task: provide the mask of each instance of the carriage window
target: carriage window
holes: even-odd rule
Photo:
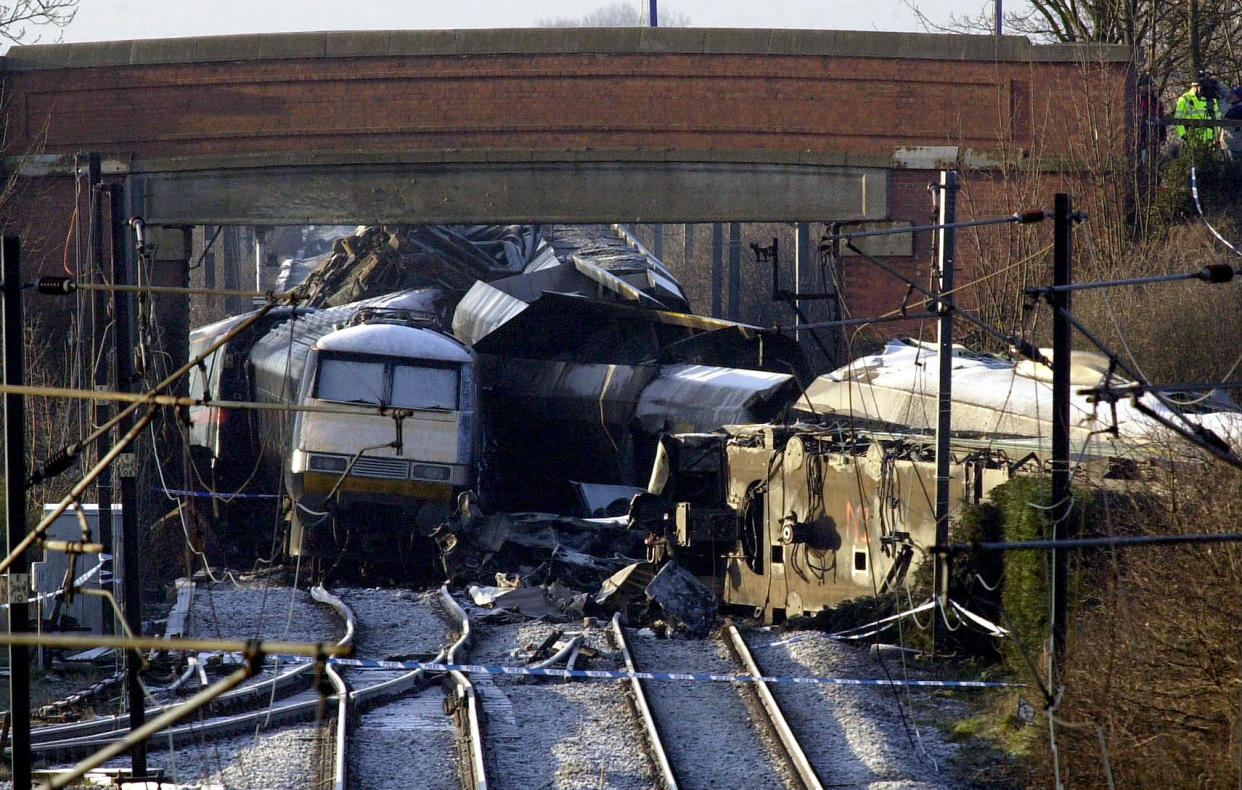
[[[343,402],[365,403],[378,405],[387,402],[384,369],[383,363],[320,358],[316,396],[321,399]]]
[[[393,370],[393,383],[392,406],[400,408],[457,410],[458,406],[458,392],[459,372],[456,367],[420,367],[404,365],[396,365]]]

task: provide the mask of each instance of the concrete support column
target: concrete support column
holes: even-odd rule
[[[729,243],[728,296],[728,308],[727,317],[731,320],[740,321],[742,309],[741,304],[741,223],[733,222],[729,224]]]

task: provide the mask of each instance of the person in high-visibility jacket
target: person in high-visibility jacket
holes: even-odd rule
[[[1176,118],[1195,119],[1207,119],[1216,117],[1215,108],[1209,107],[1209,103],[1204,96],[1200,83],[1196,81],[1191,84],[1189,90],[1178,98],[1174,114]],[[1211,144],[1215,138],[1215,129],[1210,127],[1188,127],[1179,124],[1175,129],[1178,136],[1188,144]]]

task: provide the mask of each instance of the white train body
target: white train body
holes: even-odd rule
[[[479,457],[480,427],[474,355],[467,346],[437,329],[433,322],[414,318],[390,297],[377,307],[376,301],[333,308],[295,311],[232,351],[234,359],[244,359],[245,373],[234,377],[233,392],[207,392],[210,398],[330,407],[330,411],[262,411],[245,423],[253,427],[234,436],[236,457],[255,456],[262,473],[254,478],[272,486],[281,484],[293,507],[287,546],[290,554],[329,559],[344,554],[368,554],[381,563],[414,560],[427,549],[422,540],[449,514],[458,493],[475,487]],[[219,406],[200,406],[190,419],[196,424],[236,424],[242,415],[222,414]],[[249,469],[228,469],[230,452],[210,447],[218,476],[245,478]],[[210,328],[203,328],[200,343],[210,342]],[[213,358],[206,363],[210,372],[218,362]]]

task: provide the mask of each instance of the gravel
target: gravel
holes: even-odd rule
[[[240,639],[264,638],[292,641],[336,641],[344,632],[343,624],[331,608],[315,602],[305,590],[276,585],[235,587],[222,585],[202,586],[196,591],[189,629],[191,635],[209,638]]]
[[[723,787],[770,788],[799,787],[796,779],[784,764],[780,747],[765,728],[757,726],[750,713],[750,694],[741,684],[718,681],[693,682],[666,680],[644,681],[647,698],[652,707],[673,770],[682,785],[693,788]],[[725,674],[741,674],[740,667],[720,639],[701,640],[659,639],[647,632],[630,630],[626,633],[639,670]]]
[[[360,717],[350,734],[349,765],[350,787],[360,790],[407,790],[414,787],[430,790],[457,790],[460,786],[456,754],[456,731],[453,719],[444,714],[441,691],[437,685],[422,691],[411,692]],[[389,589],[347,589],[334,591],[352,608],[359,623],[355,642],[360,658],[386,658],[436,654],[449,639],[450,626],[439,612],[439,593]],[[350,669],[345,676],[352,686],[396,676],[400,673]]]
[[[539,680],[509,676],[477,676],[474,680],[486,714],[485,735],[489,788],[594,788],[620,790],[657,786],[643,745],[636,719],[625,696],[623,681],[598,680],[584,681]],[[580,658],[576,668],[623,669],[619,653],[613,651],[602,626],[582,627],[578,624],[526,623],[522,624],[478,623],[475,610],[471,615],[477,639],[470,658],[473,663],[523,664],[509,653],[515,649],[539,645],[555,629],[583,633],[585,645],[600,651],[601,655],[587,664]]]
[[[961,787],[950,774],[949,763],[957,748],[943,741],[938,730],[916,726],[910,705],[922,704],[929,699],[927,690],[907,692],[903,689],[816,684],[773,684],[769,685],[823,782],[834,787],[873,790],[954,790]],[[765,675],[795,677],[886,678],[884,668],[863,649],[842,644],[817,632],[801,632],[782,638],[767,630],[746,629],[744,635]],[[893,678],[921,679],[924,675],[904,671],[900,658],[886,659],[886,667]]]
[[[318,775],[320,725],[310,723],[290,726],[178,748],[175,752],[160,748],[159,737],[152,739],[147,763],[151,769],[163,769],[169,778],[179,783],[218,783],[235,790],[312,787]],[[263,638],[310,642],[337,641],[345,629],[338,616],[328,607],[314,602],[306,591],[260,582],[240,587],[228,585],[202,586],[196,591],[189,630],[191,636],[233,639]],[[106,766],[127,768],[131,763],[127,756],[111,761]]]
[[[654,788],[657,782],[624,681],[599,680],[569,681],[479,675],[473,678],[483,703],[489,779],[493,788]],[[853,790],[958,790],[969,785],[951,775],[956,746],[945,742],[937,730],[917,725],[927,707],[944,704],[928,691],[827,685],[775,684],[771,687],[826,785]],[[646,685],[672,761],[687,787],[793,787],[771,738],[747,713],[754,706],[742,683],[650,681]],[[460,787],[455,727],[442,708],[439,688],[411,693],[360,716],[350,738],[351,787],[373,790],[420,788],[451,790]],[[148,762],[181,783],[219,783],[233,789],[311,787],[317,774],[319,727],[307,723],[168,752],[154,739]],[[299,590],[257,586],[240,589],[219,587],[196,595],[192,633],[205,636],[325,641],[338,639],[343,629],[335,613]],[[449,638],[450,627],[438,605],[436,591],[356,589],[334,590],[358,615],[358,655],[371,659],[435,654]],[[783,636],[765,629],[745,629],[750,645],[776,643],[754,651],[765,674],[784,676],[886,677],[883,669],[867,652],[809,631]],[[513,652],[540,644],[554,629],[580,633],[599,656],[579,661],[579,668],[620,669],[623,663],[601,624],[509,623],[467,604],[474,623],[475,645],[466,659],[473,663],[523,665],[525,656]],[[723,642],[661,639],[632,630],[629,635],[641,669],[729,674],[739,671]],[[893,657],[886,662],[892,677],[925,677],[926,673]],[[358,686],[382,676],[372,671],[351,670],[350,681]],[[128,768],[128,756],[109,764]]]

